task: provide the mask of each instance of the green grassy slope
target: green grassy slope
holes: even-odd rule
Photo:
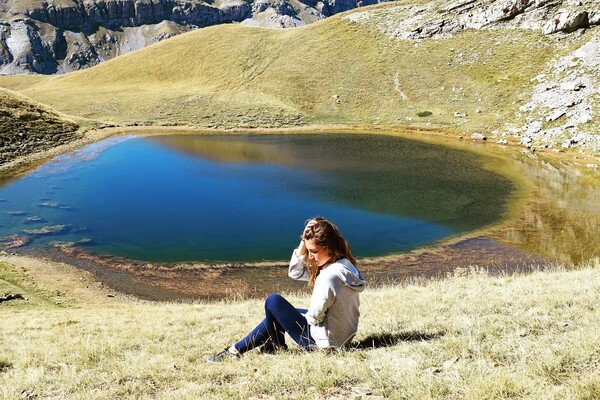
[[[466,129],[495,128],[514,118],[516,107],[531,86],[530,80],[558,50],[551,40],[537,32],[512,30],[484,31],[468,31],[453,38],[412,42],[391,39],[376,29],[376,23],[355,23],[340,15],[299,29],[270,30],[234,25],[223,25],[189,32],[133,53],[122,56],[90,69],[62,76],[42,77],[0,77],[0,85],[19,91],[64,113],[121,124],[181,124],[229,127],[278,126],[311,123],[405,124],[430,123],[440,126],[461,126]],[[453,112],[467,113],[469,118],[458,121]],[[416,116],[421,111],[429,111],[433,114],[424,118]],[[385,11],[394,12],[392,7],[378,6]]]
[[[72,140],[77,137],[75,132],[80,127],[77,123],[62,116],[55,111],[24,96],[8,90],[0,89],[0,164],[18,156],[46,149]]]

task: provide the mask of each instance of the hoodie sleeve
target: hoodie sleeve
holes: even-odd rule
[[[316,280],[309,307],[305,315],[308,323],[314,326],[319,325],[325,318],[327,311],[335,299],[335,292],[333,283],[331,280],[331,276],[323,271]]]
[[[307,281],[309,280],[309,275],[306,266],[305,261],[305,257],[297,254],[297,249],[294,249],[292,255],[289,266],[288,275],[291,278],[296,280]]]

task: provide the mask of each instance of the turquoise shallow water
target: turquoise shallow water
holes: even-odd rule
[[[0,236],[25,235],[32,239],[30,246],[47,246],[50,241],[69,241],[90,240],[85,246],[93,252],[149,261],[249,261],[286,259],[297,242],[305,220],[311,216],[322,215],[336,222],[351,244],[355,255],[362,257],[403,251],[434,242],[450,235],[476,229],[496,221],[502,216],[513,185],[500,175],[480,168],[477,155],[393,137],[362,135],[220,135],[204,136],[116,137],[97,143],[52,160],[26,176],[3,184],[0,188]],[[64,224],[62,231],[50,235],[34,234],[37,228]]]

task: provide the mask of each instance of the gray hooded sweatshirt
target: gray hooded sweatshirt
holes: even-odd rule
[[[344,258],[324,268],[316,278],[309,308],[305,315],[310,327],[310,334],[319,348],[342,347],[350,344],[358,328],[359,313],[359,293],[363,291],[365,286],[365,281],[359,271],[349,260]],[[304,257],[298,255],[294,249],[290,262],[288,275],[293,279],[308,281],[309,276]]]

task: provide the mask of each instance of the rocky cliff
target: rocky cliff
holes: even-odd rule
[[[447,37],[471,29],[526,29],[541,30],[544,34],[569,33],[600,24],[600,2],[596,0],[466,0],[448,1],[432,0],[424,3],[400,4],[393,9],[359,12],[351,14],[347,18],[357,22],[376,21],[378,29],[393,38],[406,40],[433,39]]]
[[[0,3],[0,74],[36,73],[47,74],[63,73],[88,67],[114,57],[143,47],[188,30],[219,24],[235,22],[258,26],[283,28],[303,25],[360,6],[379,2],[379,0],[302,0],[205,0],[54,0],[10,0]]]

